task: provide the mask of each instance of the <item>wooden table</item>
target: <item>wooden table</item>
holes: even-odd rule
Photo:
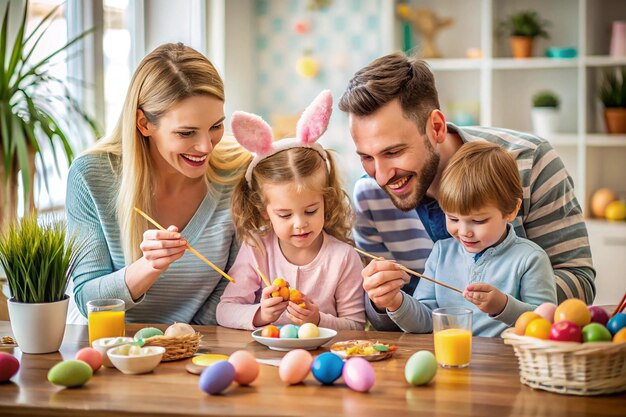
[[[13,353],[21,362],[20,370],[9,384],[0,384],[0,416],[16,415],[77,416],[131,415],[172,416],[195,415],[226,416],[367,416],[400,417],[409,415],[440,416],[626,416],[626,394],[597,397],[566,396],[532,389],[519,383],[517,364],[511,347],[504,345],[500,339],[474,338],[472,362],[469,368],[458,370],[439,369],[434,381],[426,387],[412,387],[404,380],[404,366],[409,356],[417,350],[433,350],[432,335],[421,335],[381,332],[341,331],[334,341],[367,338],[397,345],[398,349],[393,358],[373,363],[377,381],[369,394],[351,391],[341,380],[333,386],[322,386],[310,374],[302,385],[288,386],[279,379],[277,367],[263,365],[258,379],[249,387],[240,387],[234,384],[222,395],[210,396],[198,390],[198,376],[185,372],[186,360],[161,364],[153,373],[142,375],[125,375],[113,368],[101,368],[84,387],[67,390],[50,384],[46,378],[49,368],[63,359],[73,359],[76,351],[88,344],[87,327],[69,325],[60,352],[43,355],[22,354],[17,348]],[[239,349],[246,349],[263,359],[280,358],[285,353],[272,351],[254,341],[249,332],[217,327],[196,327],[204,335],[202,352],[229,354]],[[11,335],[9,322],[0,322],[0,335]],[[142,326],[129,324],[127,334],[131,335]],[[323,348],[313,354],[328,350]]]

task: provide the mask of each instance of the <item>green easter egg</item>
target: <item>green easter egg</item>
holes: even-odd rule
[[[160,329],[153,327],[147,327],[141,329],[134,335],[134,339],[136,340],[141,339],[145,339],[154,336],[161,335],[165,334]]]
[[[405,377],[408,383],[416,386],[428,384],[434,377],[437,371],[437,364],[435,356],[429,351],[418,351],[411,356],[407,362],[405,368]]]
[[[93,370],[86,362],[79,360],[69,360],[58,363],[50,369],[47,376],[49,381],[54,384],[69,387],[76,387],[84,385],[93,376]]]

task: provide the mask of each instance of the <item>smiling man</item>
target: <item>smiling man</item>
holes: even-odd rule
[[[517,235],[532,240],[546,251],[551,260],[559,302],[568,298],[580,298],[591,304],[595,295],[594,276],[587,231],[580,206],[574,194],[573,182],[556,152],[547,141],[531,134],[498,128],[476,127],[459,127],[447,122],[441,111],[434,76],[425,62],[396,53],[379,58],[355,74],[339,102],[339,108],[348,114],[351,134],[367,175],[356,182],[354,198],[357,214],[357,222],[354,232],[355,241],[360,248],[375,255],[396,261],[421,273],[434,242],[451,237],[445,227],[445,217],[436,200],[441,176],[450,158],[467,142],[481,140],[499,144],[516,158],[523,187],[523,202],[513,224]],[[412,295],[417,285],[417,279],[408,277],[394,261],[372,261],[363,271],[364,287],[367,293],[366,310],[369,319],[377,330],[398,329],[386,314],[399,290]]]

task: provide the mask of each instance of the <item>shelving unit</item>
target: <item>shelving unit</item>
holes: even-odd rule
[[[487,126],[496,126],[531,132],[531,97],[540,90],[553,90],[561,99],[561,124],[559,133],[547,138],[554,146],[574,180],[578,199],[586,216],[598,278],[599,290],[596,303],[616,303],[615,298],[626,290],[626,281],[622,276],[626,268],[626,222],[614,223],[589,218],[589,200],[594,191],[602,187],[613,188],[622,198],[626,198],[626,135],[610,135],[605,133],[601,102],[596,98],[602,73],[610,68],[626,66],[626,57],[609,57],[611,23],[616,20],[626,20],[626,5],[623,0],[465,0],[410,0],[410,6],[430,7],[441,17],[452,17],[456,23],[441,31],[435,42],[445,58],[428,60],[435,75],[444,113],[453,121],[458,108],[475,112],[475,123]],[[532,8],[551,23],[549,40],[535,40],[534,57],[526,59],[511,58],[507,35],[495,35],[497,23],[513,12]],[[579,56],[572,59],[552,59],[543,56],[547,46],[576,47]],[[401,22],[394,17],[395,50],[401,49]],[[468,48],[480,48],[483,58],[465,58]],[[385,7],[395,7],[396,1],[387,1]]]

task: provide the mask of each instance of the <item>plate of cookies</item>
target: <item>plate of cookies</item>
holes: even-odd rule
[[[349,340],[347,341],[337,342],[330,346],[330,351],[345,359],[355,357],[360,357],[368,361],[378,361],[390,358],[397,349],[397,347],[393,345],[382,343],[378,341],[364,340]]]

